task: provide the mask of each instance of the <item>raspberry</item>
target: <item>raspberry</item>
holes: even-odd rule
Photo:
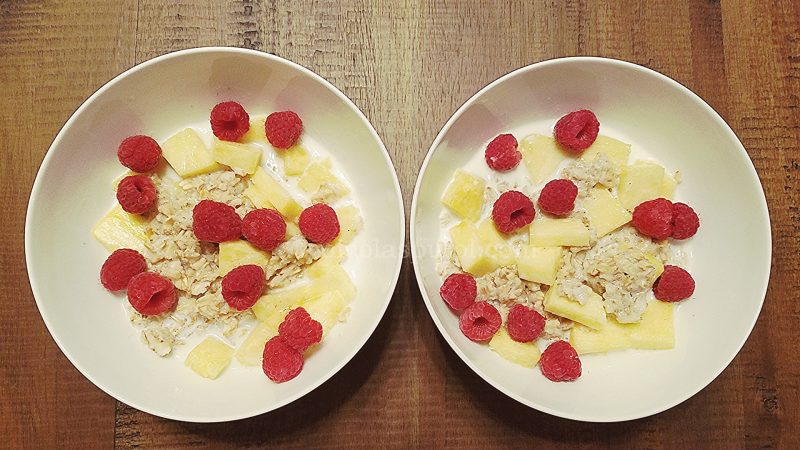
[[[692,295],[695,289],[695,282],[690,274],[685,270],[679,267],[670,265],[665,265],[664,270],[654,284],[653,289],[656,298],[661,301],[670,302],[680,301],[688,298]]]
[[[557,179],[549,182],[545,185],[540,194],[537,202],[542,211],[552,215],[561,217],[568,216],[573,211],[575,202],[578,192],[578,188],[572,181],[564,179]]]
[[[445,280],[440,289],[440,294],[442,298],[453,310],[460,311],[468,307],[474,303],[477,296],[477,284],[473,276],[466,273],[455,273],[448,276]]]
[[[304,308],[299,307],[290,311],[285,317],[278,329],[279,335],[284,338],[289,345],[300,353],[304,352],[307,348],[321,341],[323,332],[321,324],[312,318]]]
[[[287,149],[295,145],[303,130],[303,123],[299,116],[293,111],[274,112],[268,116],[265,123],[265,131],[267,138],[272,145],[279,149]]]
[[[699,218],[693,209],[689,206],[683,203],[674,203],[672,208],[673,218],[673,229],[671,237],[680,240],[687,239],[693,236],[697,231],[700,225]]]
[[[103,264],[100,271],[100,279],[103,286],[110,291],[118,291],[126,288],[131,280],[134,276],[147,270],[147,264],[145,258],[138,252],[132,249],[123,248],[114,251],[106,260]]]
[[[501,134],[492,140],[488,145],[485,151],[485,159],[488,166],[497,171],[504,172],[512,170],[518,165],[522,158],[522,154],[517,150],[518,143],[514,136],[510,134]]]
[[[283,217],[278,211],[271,209],[256,209],[246,214],[242,222],[242,233],[249,242],[260,249],[267,251],[272,251],[285,240],[286,230],[286,223]]]
[[[243,311],[253,306],[261,295],[264,289],[265,283],[265,271],[259,266],[250,264],[239,266],[233,269],[225,275],[222,281],[222,296],[230,307],[238,311]]]
[[[538,338],[544,329],[545,323],[544,317],[533,309],[518,304],[513,306],[509,312],[507,319],[506,326],[509,335],[514,341],[521,342],[531,342]]]
[[[149,172],[156,168],[161,158],[162,151],[159,145],[153,138],[143,135],[135,135],[124,139],[119,146],[117,152],[118,158],[121,164],[135,172],[142,173]]]
[[[117,188],[116,197],[122,209],[129,213],[138,214],[142,214],[148,211],[155,205],[157,198],[157,190],[152,180],[148,177],[144,175],[132,175],[121,180]]]
[[[638,232],[646,236],[659,240],[663,240],[669,237],[673,231],[673,211],[672,204],[669,200],[662,198],[652,200],[643,202],[634,209],[632,216],[632,223]]]
[[[143,272],[131,278],[128,288],[127,294],[130,304],[140,313],[145,316],[151,316],[158,315],[170,309],[176,304],[177,296],[175,288],[171,280],[152,272]]]
[[[193,208],[193,222],[192,227],[195,237],[200,241],[213,242],[218,243],[238,239],[241,235],[242,221],[234,208],[226,204],[209,200],[202,200]]]
[[[581,373],[581,363],[577,353],[573,347],[566,341],[560,340],[549,345],[542,354],[539,362],[542,373],[545,377],[552,381],[573,381],[580,377]]]
[[[302,354],[290,346],[282,336],[275,336],[265,343],[262,362],[262,368],[267,377],[274,382],[279,383],[288,381],[296,377],[301,371],[304,364],[304,360]]]
[[[599,132],[599,122],[593,112],[588,110],[579,110],[568,114],[564,116],[556,123],[554,131],[555,137],[558,143],[571,153],[576,154],[580,154],[595,141]]]
[[[311,206],[303,210],[299,218],[298,225],[304,237],[311,242],[323,245],[331,242],[338,237],[340,230],[340,226],[336,212],[327,204],[320,203]]]
[[[464,335],[471,340],[477,342],[483,342],[491,339],[499,329],[502,323],[502,319],[496,308],[487,302],[483,301],[474,303],[463,311],[459,319],[459,326]]]
[[[532,201],[523,193],[516,191],[507,191],[500,195],[493,205],[492,217],[496,227],[500,231],[504,233],[510,233],[532,222],[535,215],[535,210]]]
[[[210,121],[212,130],[214,135],[221,140],[236,142],[249,131],[249,115],[239,103],[234,101],[228,101],[216,104],[210,113]]]

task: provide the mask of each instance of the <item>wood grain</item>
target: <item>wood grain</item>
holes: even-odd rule
[[[243,446],[432,448],[436,447],[669,448],[798,448],[800,357],[795,350],[800,274],[800,41],[800,3],[790,0],[673,1],[609,2],[598,0],[527,2],[330,0],[289,2],[250,0],[162,2],[157,0],[20,2],[0,0],[0,85],[7,87],[0,101],[0,133],[5,139],[0,198],[11,213],[2,226],[2,300],[7,307],[0,309],[0,436],[13,448],[202,447],[225,448]],[[226,45],[260,49],[296,61],[333,82],[363,110],[382,137],[397,168],[407,207],[421,161],[440,127],[469,96],[507,71],[548,58],[576,55],[599,55],[629,60],[663,72],[698,93],[729,122],[746,146],[763,182],[772,217],[774,252],[771,284],[761,317],[742,352],[714,383],[684,404],[656,416],[628,423],[600,425],[567,421],[533,411],[500,394],[470,371],[443,342],[425,310],[407,257],[391,307],[375,335],[341,372],[302,400],[269,414],[229,424],[197,425],[159,419],[114,401],[80,376],[54,344],[38,315],[25,276],[23,241],[24,211],[33,177],[50,141],[71,112],[95,89],[123,69],[166,52],[203,45]]]

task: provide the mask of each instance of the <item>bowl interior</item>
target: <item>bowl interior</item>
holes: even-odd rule
[[[521,69],[493,83],[468,101],[443,128],[429,153],[419,179],[412,208],[411,237],[415,268],[428,309],[446,340],[470,367],[501,391],[534,408],[563,417],[591,421],[618,421],[650,415],[675,405],[701,390],[727,366],[746,340],[758,316],[768,281],[771,249],[769,217],[761,185],[745,150],[725,122],[704,102],[681,85],[657,73],[629,63],[597,58],[569,58],[545,62]],[[470,342],[459,330],[456,317],[437,295],[441,281],[436,271],[437,241],[444,231],[439,218],[443,208],[439,200],[455,169],[465,164],[477,152],[482,152],[487,142],[501,132],[514,132],[518,139],[531,132],[550,134],[557,119],[567,113],[584,107],[595,111],[601,123],[601,133],[633,144],[632,158],[654,159],[672,170],[680,170],[682,181],[676,192],[676,200],[691,204],[702,218],[699,234],[679,246],[689,255],[689,269],[698,284],[694,297],[679,306],[675,318],[676,347],[668,351],[628,351],[583,356],[583,377],[574,383],[552,383],[538,373],[503,360],[486,346]]]
[[[56,138],[41,167],[31,197],[26,227],[26,250],[29,275],[38,306],[53,337],[74,365],[99,387],[125,403],[156,415],[190,421],[220,421],[252,416],[282,406],[318,386],[346,363],[370,336],[388,305],[399,273],[404,239],[404,212],[396,174],[381,141],[359,110],[332,86],[306,69],[271,55],[247,50],[212,48],[187,51],[161,57],[130,70],[99,90],[74,114]],[[145,133],[161,140],[187,126],[208,126],[209,109],[219,101],[238,99],[252,116],[291,108],[304,119],[306,137],[323,146],[334,158],[338,168],[348,179],[366,226],[349,247],[348,268],[358,289],[348,321],[335,327],[296,380],[279,385],[268,381],[259,368],[230,367],[217,381],[202,379],[183,366],[182,357],[164,361],[140,343],[123,310],[124,295],[112,296],[98,282],[99,268],[108,254],[91,236],[92,225],[116,203],[110,182],[124,170],[116,159],[116,147],[125,136]]]

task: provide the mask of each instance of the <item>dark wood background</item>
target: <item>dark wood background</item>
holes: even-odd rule
[[[716,448],[799,447],[800,356],[797,347],[800,277],[800,151],[800,2],[795,0],[667,1],[486,2],[470,1],[200,1],[124,0],[28,1],[0,0],[0,142],[2,146],[0,193],[4,214],[0,239],[0,446],[17,448],[200,447],[281,445],[289,447],[554,447],[567,449],[621,446],[644,448],[711,447]],[[500,394],[467,369],[439,336],[424,307],[407,257],[393,302],[377,333],[342,371],[307,397],[275,412],[235,423],[202,425],[158,419],[115,401],[82,377],[59,352],[40,319],[27,281],[23,248],[24,211],[36,170],[57,130],[84,99],[113,76],[142,61],[178,49],[207,45],[243,46],[271,52],[307,66],[335,84],[365,112],[392,153],[408,207],[417,171],[434,135],[461,103],[483,86],[513,69],[549,58],[573,55],[601,55],[636,62],[671,76],[703,97],[730,123],[748,149],[763,182],[772,215],[774,250],[771,284],[759,322],[742,352],[715,382],[687,402],[657,416],[628,423],[597,425],[560,420],[527,408]]]

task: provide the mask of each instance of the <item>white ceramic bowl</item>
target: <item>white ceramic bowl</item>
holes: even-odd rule
[[[52,336],[67,357],[93,383],[117,399],[146,412],[173,419],[202,422],[235,420],[270,411],[301,397],[328,379],[350,360],[371,335],[386,310],[399,274],[405,235],[403,203],[397,178],[387,151],[371,125],[355,105],[330,83],[303,67],[270,54],[232,48],[200,48],[168,54],[136,66],[107,83],[82,104],[55,138],[36,177],[28,208],[25,237],[27,265],[32,289],[42,316]],[[215,382],[198,377],[177,358],[162,360],[140,343],[123,310],[124,296],[115,297],[100,286],[97,273],[108,253],[91,237],[90,228],[116,202],[109,183],[123,171],[116,157],[116,146],[126,136],[143,133],[162,139],[189,125],[207,125],[210,108],[220,100],[238,99],[251,114],[265,114],[276,110],[293,109],[304,119],[305,136],[323,145],[334,156],[336,165],[348,178],[365,222],[364,230],[350,246],[348,267],[359,290],[347,322],[336,326],[296,379],[282,384],[271,383],[259,368],[230,367]]]
[[[686,400],[711,382],[732,360],[746,340],[760,312],[768,282],[771,256],[770,224],[765,198],[756,172],[741,143],[720,116],[699,97],[668,77],[634,64],[609,59],[580,57],[546,61],[514,71],[490,84],[467,101],[442,128],[424,161],[413,197],[410,229],[412,254],[418,282],[429,312],[444,338],[469,367],[503,393],[531,407],[558,416],[578,420],[604,422],[629,420],[655,414]],[[457,318],[438,296],[441,281],[436,271],[436,243],[442,233],[440,198],[455,169],[483,150],[487,142],[501,132],[514,132],[519,139],[528,132],[551,133],[556,120],[568,112],[585,107],[594,111],[601,122],[601,133],[632,143],[635,157],[650,157],[683,175],[675,197],[694,206],[702,220],[699,234],[680,246],[691,255],[688,268],[697,281],[695,296],[679,305],[675,317],[676,347],[667,351],[627,351],[583,356],[583,376],[574,383],[554,383],[545,379],[537,369],[525,369],[504,360],[484,345],[471,342],[459,331]]]

